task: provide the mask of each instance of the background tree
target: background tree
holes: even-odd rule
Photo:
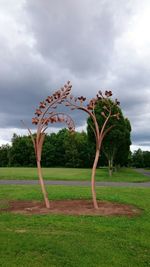
[[[120,146],[118,148],[114,162],[115,165],[124,166],[128,166],[129,163],[130,165],[131,153],[130,149],[131,141],[131,126],[130,121],[126,118],[124,118],[124,127],[123,131],[122,138],[120,141]]]
[[[58,166],[56,154],[57,138],[57,134],[55,133],[53,133],[49,135],[47,134],[45,134],[45,139],[43,145],[42,155],[41,159],[41,163],[43,167],[54,167]]]
[[[7,143],[6,145],[2,145],[0,148],[0,167],[5,167],[9,166],[9,157],[10,147]]]
[[[138,149],[138,150],[134,152],[132,156],[133,166],[139,168],[143,167],[142,168],[144,167],[143,153],[141,149]]]
[[[92,166],[93,162],[92,158],[91,157],[91,147],[89,145],[87,133],[83,132],[79,133],[78,132],[74,133],[76,134],[76,145],[78,152],[78,156],[80,161],[79,163],[79,167],[90,168]]]
[[[81,133],[75,132],[71,135],[68,134],[65,139],[64,143],[65,155],[65,166],[67,167],[82,168],[89,167],[90,163],[90,149],[88,145],[88,141],[87,134],[84,132]]]
[[[132,153],[131,160],[132,163],[131,163],[133,167],[140,168],[149,168],[150,166],[150,151],[143,151],[140,149],[137,150]]]
[[[36,161],[35,160],[35,156],[33,147],[32,142],[29,136],[19,136],[15,134],[14,134],[12,138],[12,145],[10,149],[9,156],[9,165],[12,166],[20,167],[23,166],[35,166]]]
[[[109,104],[111,107],[113,115],[114,114],[118,112],[119,114],[119,120],[115,120],[114,117],[111,117],[108,122],[106,126],[106,129],[113,128],[105,136],[103,140],[102,149],[102,154],[104,154],[106,158],[108,163],[109,174],[111,177],[113,170],[114,163],[115,164],[119,164],[121,165],[128,161],[128,153],[129,155],[131,141],[130,140],[130,133],[131,129],[130,124],[128,119],[125,119],[122,113],[121,108],[115,105],[115,104],[116,103],[109,99]],[[100,116],[100,114],[103,114],[103,110],[105,110],[105,103],[102,101],[97,101],[95,108],[95,116],[96,116],[99,127],[100,128],[102,128],[103,124],[104,124],[105,118],[104,116]],[[93,143],[94,137],[93,132],[91,126],[91,124],[93,128],[93,123],[91,119],[91,117],[89,117],[87,121],[87,131],[89,139],[90,142]]]
[[[55,150],[55,152],[57,160],[57,166],[61,167],[65,165],[65,141],[67,137],[69,138],[70,133],[71,132],[66,129],[63,129],[61,130],[57,133],[57,140]],[[73,132],[72,135],[74,134]]]
[[[150,151],[143,151],[143,158],[144,164],[144,168],[149,168],[150,166]]]

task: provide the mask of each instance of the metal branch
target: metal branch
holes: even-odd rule
[[[29,133],[34,146],[35,149],[35,141],[33,137],[33,135],[30,129],[31,128],[28,128],[23,120],[21,120],[22,123],[25,127],[25,129],[26,127]]]

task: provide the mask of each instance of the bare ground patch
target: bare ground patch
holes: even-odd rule
[[[45,208],[44,204],[43,202],[33,201],[26,201],[18,200],[16,201],[8,201],[8,207],[6,208],[0,208],[0,211],[8,211],[14,213],[25,214],[29,215],[36,214],[42,215],[43,214],[53,214],[74,215],[81,215],[102,216],[126,216],[130,217],[132,216],[139,215],[141,212],[137,207],[130,205],[116,203],[112,202],[104,201],[98,201],[99,210],[95,210],[93,207],[93,204],[91,200],[56,200],[50,201],[50,209]]]

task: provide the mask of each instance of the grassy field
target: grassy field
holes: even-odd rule
[[[91,173],[91,169],[63,168],[44,168],[42,169],[43,171],[44,179],[49,180],[82,180],[80,181],[86,180],[90,180]],[[150,181],[150,177],[144,175],[139,173],[132,169],[126,168],[121,168],[118,172],[114,172],[112,177],[109,177],[107,168],[103,168],[101,169],[97,169],[96,178],[97,181],[116,181],[137,182]],[[0,179],[37,179],[37,172],[36,168],[15,168],[11,167],[13,168],[0,168]]]
[[[97,217],[85,216],[43,215],[35,215],[29,216],[6,213],[6,212],[0,214],[0,267],[61,267],[65,266],[72,267],[140,267],[146,267],[150,266],[150,198],[150,188],[97,188],[98,199],[121,202],[122,203],[134,204],[142,210],[142,215],[133,218],[123,217]],[[0,197],[2,207],[7,205],[7,200],[12,199],[19,199],[23,200],[28,199],[41,200],[42,198],[39,186],[1,186]],[[72,199],[85,198],[89,199],[91,196],[90,188],[57,186],[48,186],[49,199]]]

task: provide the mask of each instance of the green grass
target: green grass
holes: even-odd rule
[[[30,216],[11,214],[6,212],[0,213],[0,267],[61,267],[65,266],[72,267],[129,267],[146,267],[150,266],[150,237],[149,233],[150,229],[150,188],[107,188],[97,188],[98,199],[101,199],[136,205],[142,210],[142,215],[133,218],[123,217],[99,217],[85,216],[43,215],[36,215]],[[30,199],[41,200],[42,197],[39,186],[12,186],[1,186],[0,198],[3,202],[12,199]],[[86,187],[48,186],[49,199],[72,199],[85,198],[89,199],[91,196],[90,188]]]
[[[43,173],[44,179],[49,180],[79,180],[81,181],[86,180],[90,180],[91,173],[91,169],[66,168],[43,168]],[[137,182],[150,181],[150,177],[144,175],[139,173],[132,169],[128,168],[121,168],[118,172],[114,172],[112,177],[109,177],[107,168],[103,168],[101,169],[97,169],[96,176],[96,180],[99,181],[119,181],[119,182],[123,181],[130,182]],[[35,168],[16,168],[12,167],[10,168],[0,168],[0,179],[37,179],[37,169]]]

